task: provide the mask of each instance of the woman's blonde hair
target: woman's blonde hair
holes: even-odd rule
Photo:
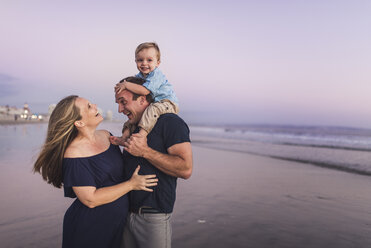
[[[65,151],[68,146],[77,135],[78,131],[74,124],[74,122],[81,119],[80,110],[75,104],[75,100],[79,97],[75,95],[71,95],[61,100],[56,106],[51,115],[49,120],[46,140],[38,157],[34,165],[33,171],[41,174],[44,180],[56,187],[61,188],[63,179],[62,163]]]

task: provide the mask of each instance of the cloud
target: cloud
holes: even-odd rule
[[[16,95],[18,91],[15,83],[13,82],[17,79],[7,74],[1,74],[0,72],[0,97],[2,97]]]

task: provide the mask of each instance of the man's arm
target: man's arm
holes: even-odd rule
[[[147,142],[147,138],[138,134],[133,134],[129,140],[125,142],[124,149],[134,156],[138,156],[142,157],[146,159],[152,164],[160,170],[165,173],[172,176],[187,179],[191,177],[193,166],[192,155],[192,151],[190,142],[186,142],[175,144],[167,149],[168,154],[164,154],[153,149],[148,146]]]

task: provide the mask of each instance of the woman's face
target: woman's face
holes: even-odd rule
[[[95,104],[90,103],[87,99],[79,97],[75,99],[75,104],[80,110],[80,114],[82,118],[80,121],[84,123],[87,126],[94,126],[98,125],[102,120],[103,122],[103,118],[100,113],[98,113],[97,105]]]

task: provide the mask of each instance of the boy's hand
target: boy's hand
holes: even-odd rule
[[[117,83],[115,87],[114,88],[115,94],[117,94],[126,89],[125,85],[126,81],[125,81],[121,83]]]

